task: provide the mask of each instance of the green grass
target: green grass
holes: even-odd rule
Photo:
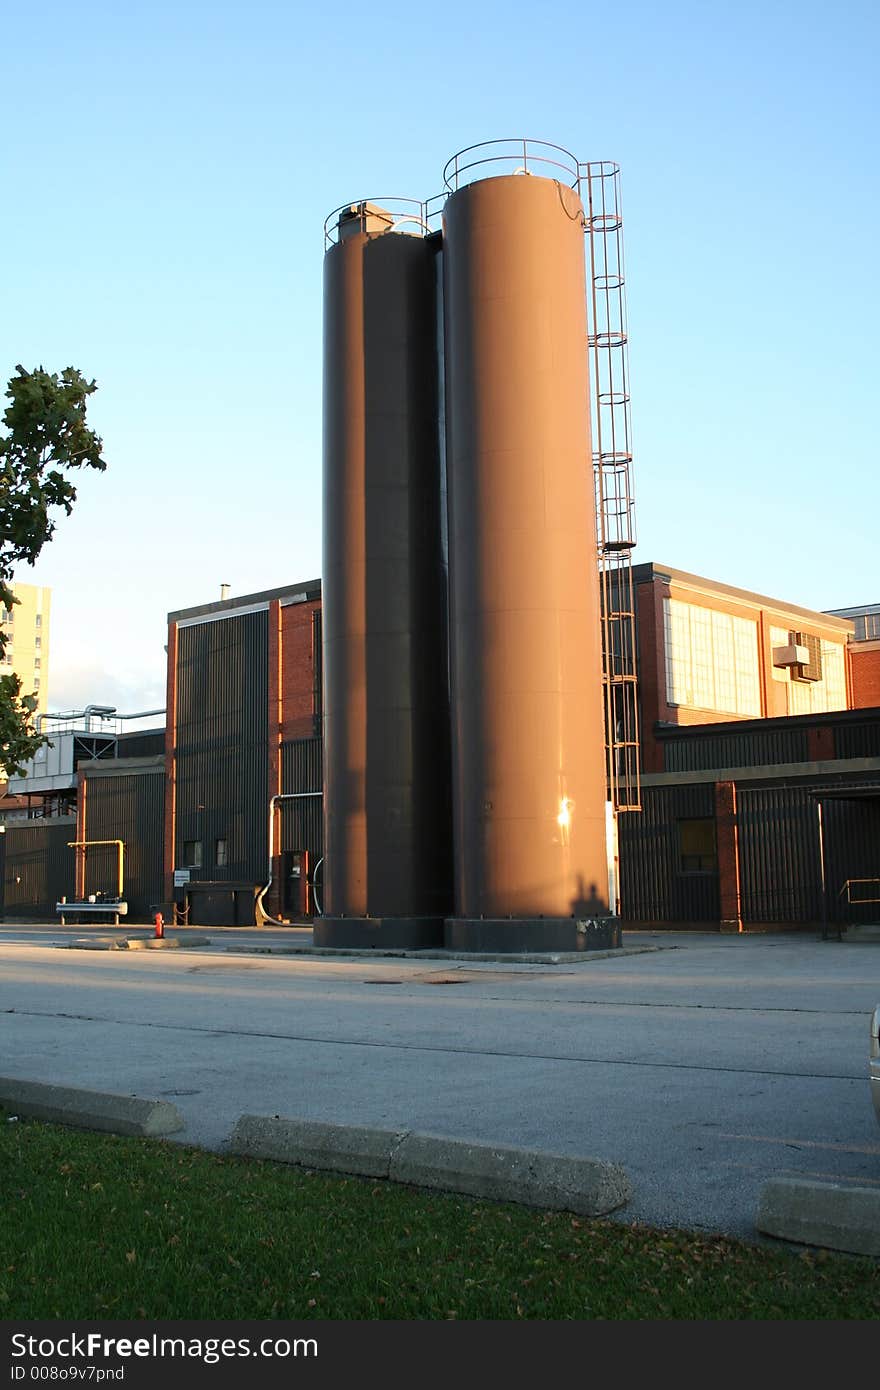
[[[733,1241],[423,1193],[383,1182],[325,1176],[269,1163],[223,1157],[169,1143],[118,1138],[0,1117],[0,1319],[187,1318],[234,1319],[835,1319],[880,1317],[880,1268],[872,1261],[753,1247]]]

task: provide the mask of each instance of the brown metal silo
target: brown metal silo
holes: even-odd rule
[[[553,178],[521,173],[481,179],[452,191],[444,208],[444,286],[449,553],[453,816],[455,852],[455,915],[447,922],[446,945],[468,949],[577,949],[614,942],[617,928],[592,921],[608,914],[605,748],[600,618],[589,416],[583,210],[576,191]]]
[[[325,871],[324,918],[315,927],[316,944],[421,946],[439,943],[452,901],[448,691],[445,576],[441,539],[441,458],[439,436],[438,239],[370,204],[357,204],[339,219],[337,239],[326,253],[324,288],[324,529],[323,604]]]

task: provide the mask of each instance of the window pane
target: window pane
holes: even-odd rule
[[[678,821],[681,872],[713,872],[717,866],[717,860],[715,836],[715,821],[709,817],[704,819],[687,819]]]

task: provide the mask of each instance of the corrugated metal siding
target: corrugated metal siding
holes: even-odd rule
[[[124,894],[129,907],[128,920],[150,921],[150,905],[163,900],[164,770],[160,767],[153,771],[125,776],[89,776],[87,780],[87,835],[89,839],[122,839],[124,843]],[[115,894],[117,878],[116,848],[112,846],[94,846],[86,852],[86,894],[104,890]]]
[[[308,850],[312,866],[323,854],[323,803],[321,798],[316,797],[301,801],[281,803],[281,850]],[[282,744],[282,790],[285,794],[322,789],[322,740],[317,738],[288,741]]]
[[[621,915],[626,920],[661,922],[717,922],[720,916],[718,873],[682,873],[680,866],[680,843],[678,821],[685,819],[715,818],[714,786],[709,784],[643,788],[643,810],[620,815],[618,822],[620,873]]]
[[[806,728],[734,732],[714,735],[673,735],[662,740],[665,770],[678,772],[756,766],[806,761],[809,757]]]
[[[834,743],[835,757],[839,758],[880,757],[880,720],[876,720],[853,723],[843,723],[834,727]]]
[[[850,801],[828,799],[823,802],[829,920],[857,923],[880,922],[880,903],[848,904],[843,889],[847,879],[880,879],[880,801],[861,799]],[[857,890],[860,895],[878,896],[878,886],[863,885]]]
[[[76,821],[73,816],[54,819],[13,822],[7,826],[5,837],[4,910],[5,917],[18,917],[56,921],[55,904],[63,895],[72,898],[75,894],[75,851],[67,846],[76,836]]]
[[[192,870],[192,880],[265,882],[266,828],[268,805],[268,615],[263,611],[179,628],[178,644],[177,773],[176,865],[184,866],[183,847],[185,840],[202,842],[202,868]],[[221,867],[214,863],[216,841],[227,841],[227,863]]]
[[[739,790],[737,797],[739,836],[741,910],[743,922],[808,922],[822,920],[817,809],[808,789],[788,787]]]
[[[126,758],[154,756],[165,753],[165,729],[159,729],[120,735],[118,739],[117,754],[118,758]]]

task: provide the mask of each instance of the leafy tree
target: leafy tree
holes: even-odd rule
[[[87,398],[97,389],[94,381],[89,382],[72,366],[52,375],[40,367],[30,372],[19,364],[4,393],[11,402],[2,417],[6,433],[0,437],[0,604],[11,610],[15,600],[10,586],[17,563],[33,564],[56,529],[51,509],[61,508],[69,516],[77,493],[67,474],[73,468],[88,467],[103,471],[107,465],[101,454],[102,440],[86,423]],[[35,696],[22,693],[20,678],[14,674],[0,675],[0,771],[13,776],[47,739],[36,732],[32,718],[37,704]],[[7,637],[0,627],[0,657],[7,644]]]

